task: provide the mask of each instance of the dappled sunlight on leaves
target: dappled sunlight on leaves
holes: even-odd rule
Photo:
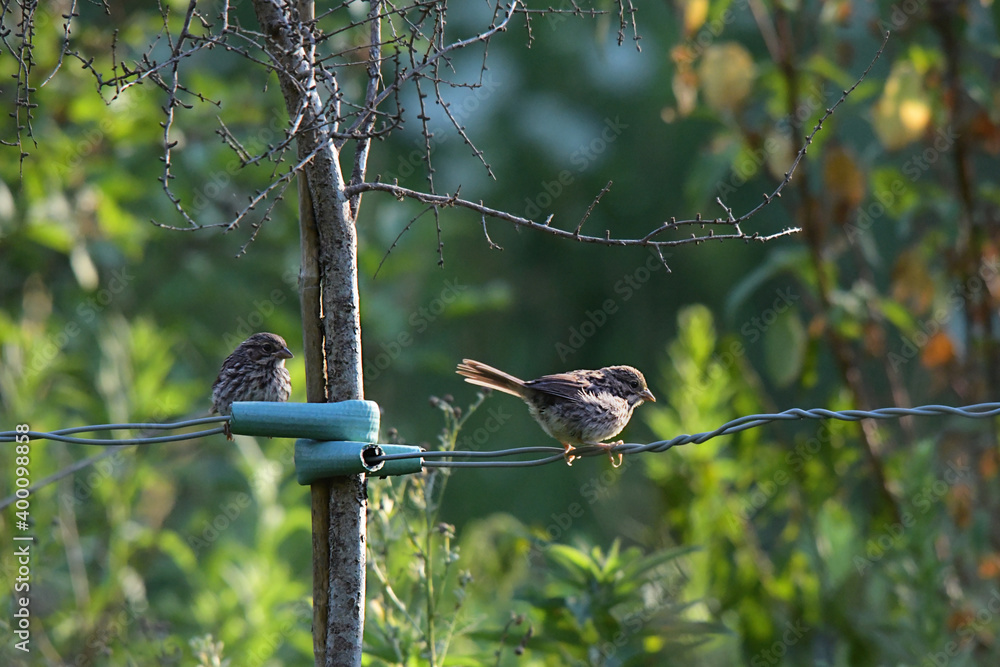
[[[895,63],[889,76],[886,80],[884,90],[873,111],[874,128],[881,143],[889,150],[898,150],[921,137],[927,129],[932,117],[931,103],[923,84],[923,77],[912,64],[906,61]]]
[[[698,68],[700,88],[707,104],[713,111],[733,113],[742,106],[751,92],[756,72],[756,65],[746,48],[734,41],[720,44],[713,44],[706,49]]]

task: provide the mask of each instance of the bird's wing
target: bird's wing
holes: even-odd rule
[[[526,386],[538,391],[570,399],[576,399],[584,392],[590,389],[592,385],[591,378],[587,375],[579,374],[559,373],[544,376],[525,383]]]

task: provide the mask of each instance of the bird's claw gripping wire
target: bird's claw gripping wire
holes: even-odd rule
[[[620,440],[612,443],[603,443],[599,442],[585,443],[586,445],[600,448],[606,451],[613,468],[617,468],[621,466],[623,461],[623,453],[611,451],[615,447],[624,444],[624,441]],[[577,449],[569,443],[562,443],[565,449],[564,456],[568,466],[572,466],[574,461],[583,456],[572,453]]]

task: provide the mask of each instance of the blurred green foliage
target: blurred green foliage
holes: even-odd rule
[[[522,21],[491,43],[482,87],[443,93],[497,176],[495,181],[431,106],[435,187],[572,229],[605,183],[615,181],[584,229],[639,238],[668,218],[719,215],[716,196],[740,214],[775,188],[807,132],[867,65],[888,28],[893,36],[869,76],[822,129],[782,197],[744,227],[764,234],[798,224],[804,233],[769,245],[711,244],[674,248],[664,268],[644,250],[578,246],[487,222],[492,251],[477,215],[442,209],[443,269],[432,216],[417,219],[374,276],[388,249],[421,207],[373,193],[365,195],[358,224],[366,391],[403,442],[474,450],[549,443],[515,398],[495,395],[463,412],[476,393],[452,372],[462,356],[480,359],[523,377],[625,362],[643,369],[659,401],[639,408],[626,437],[635,443],[709,430],[736,416],[795,407],[857,408],[992,401],[1000,394],[998,191],[1000,2],[763,2],[689,1],[639,7],[640,50],[615,44],[617,17],[542,16]],[[1000,655],[1000,463],[995,423],[917,417],[876,424],[783,422],[663,453],[631,457],[617,470],[598,457],[567,466],[444,473],[370,481],[367,664],[544,665],[994,665]],[[72,60],[35,92],[23,162],[11,145],[0,152],[0,429],[26,423],[39,430],[105,422],[167,420],[206,412],[218,364],[249,331],[269,330],[298,341],[298,236],[294,196],[281,201],[243,255],[252,230],[172,232],[149,223],[182,224],[160,187],[164,94],[151,84],[135,86],[113,101],[97,96],[92,74]],[[125,449],[31,496],[33,653],[27,658],[5,639],[0,664],[302,665],[312,662],[310,495],[294,481],[291,442],[238,438]],[[209,97],[178,113],[173,186],[203,224],[224,222],[271,178],[273,165],[234,169],[234,154],[215,136],[219,118],[251,148],[275,142],[287,120],[277,84],[236,55],[218,49],[183,63],[187,86]],[[136,58],[163,27],[157,7],[80,3],[71,42],[107,72],[114,29],[120,59]],[[406,126],[374,145],[369,173],[419,189],[428,183],[420,123],[409,115]],[[37,11],[32,79],[38,85],[57,64],[63,19],[54,4]],[[54,443],[37,443],[28,466],[35,481],[94,452]],[[14,609],[16,563],[8,546],[0,551],[0,610]],[[452,6],[447,29],[457,38],[482,29],[481,7]],[[454,70],[477,80],[482,52],[454,53]],[[12,506],[0,513],[0,543],[11,546],[16,517]],[[3,454],[0,497],[14,489],[14,454]],[[290,362],[295,400],[304,400],[304,373],[299,355]],[[0,139],[15,141],[15,120],[3,115]],[[0,100],[14,110],[15,90],[6,77]],[[17,619],[3,611],[0,629],[10,639]],[[186,5],[170,1],[173,30]],[[364,38],[343,30],[335,48]],[[362,73],[345,69],[344,85],[357,85]]]

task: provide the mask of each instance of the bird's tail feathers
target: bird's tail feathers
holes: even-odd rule
[[[493,389],[523,398],[525,389],[525,383],[516,377],[483,363],[470,359],[464,359],[457,367],[457,373],[463,376],[469,383]]]

